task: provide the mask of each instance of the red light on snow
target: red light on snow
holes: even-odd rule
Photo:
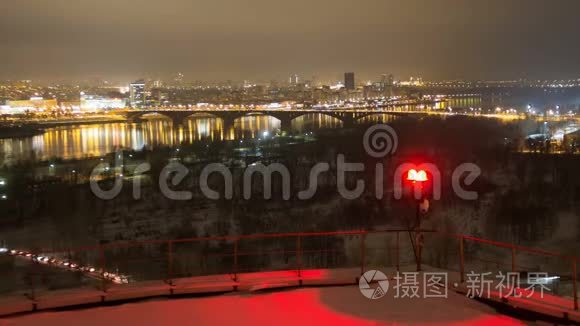
[[[417,182],[423,182],[428,181],[428,179],[426,171],[422,170],[417,171],[414,169],[412,169],[408,171],[407,175],[407,179],[408,181]]]

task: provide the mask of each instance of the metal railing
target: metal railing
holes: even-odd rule
[[[467,235],[443,233],[437,231],[436,235],[448,239],[453,239],[457,241],[457,246],[458,270],[460,277],[460,282],[465,284],[467,272],[479,269],[483,266],[487,266],[488,272],[490,263],[498,271],[504,271],[513,273],[534,272],[551,272],[551,275],[570,284],[571,288],[569,292],[563,291],[565,295],[573,298],[573,304],[574,310],[579,310],[577,278],[578,279],[577,265],[578,257],[558,253],[519,245],[511,243],[489,240]],[[469,246],[474,247],[476,245],[478,250],[469,250],[465,248]],[[442,267],[453,269],[453,264]],[[489,258],[482,258],[483,255],[492,256]],[[471,269],[467,267],[469,262],[471,262]]]
[[[110,243],[87,247],[52,250],[37,250],[33,252],[10,249],[0,259],[0,276],[5,282],[0,291],[5,293],[22,292],[32,301],[52,290],[83,288],[91,288],[105,293],[116,284],[153,280],[162,280],[172,285],[176,279],[196,276],[219,275],[229,275],[232,281],[238,281],[240,273],[285,270],[295,271],[299,278],[304,269],[358,268],[362,274],[371,267],[391,267],[398,272],[405,265],[416,265],[419,271],[421,263],[459,273],[461,283],[465,282],[466,271],[471,267],[481,268],[489,263],[499,269],[513,272],[530,271],[541,266],[552,268],[557,275],[568,278],[572,286],[571,296],[574,301],[574,309],[578,311],[577,257],[464,235],[449,234],[430,230],[389,229],[368,231],[364,230],[325,232],[304,232],[202,237],[168,240],[154,240]],[[418,234],[426,237],[425,244],[417,245]],[[524,260],[522,255],[534,255],[533,259]],[[556,259],[549,264],[543,258]]]

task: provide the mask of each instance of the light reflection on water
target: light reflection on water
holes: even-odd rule
[[[58,127],[47,129],[44,134],[28,138],[22,138],[0,139],[0,165],[33,159],[40,160],[46,160],[55,158],[72,159],[101,156],[111,152],[118,148],[125,148],[139,150],[146,146],[150,147],[161,146],[177,146],[181,144],[189,144],[203,140],[213,141],[258,138],[266,131],[273,133],[281,129],[281,122],[275,118],[267,116],[249,116],[235,120],[233,125],[226,130],[222,119],[211,117],[199,117],[186,120],[183,124],[175,127],[170,120],[160,119],[147,120],[137,123],[107,123]],[[309,114],[292,120],[291,132],[300,133],[330,128],[342,128],[342,122],[335,118],[320,114]],[[376,122],[388,122],[395,118],[391,115],[374,115],[360,119],[361,123]]]

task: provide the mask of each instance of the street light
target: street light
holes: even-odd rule
[[[414,169],[412,169],[408,171],[407,176],[407,180],[413,182],[413,183],[420,182],[424,182],[428,181],[428,179],[427,174],[425,170],[421,170],[417,171]]]
[[[423,190],[423,184],[429,180],[426,170],[420,170],[410,169],[407,173],[407,180],[413,183],[414,187],[418,187],[421,192],[421,197],[419,197],[417,201],[416,216],[416,223],[415,228],[417,229],[416,234],[415,241],[413,241],[410,229],[409,231],[409,235],[414,248],[416,257],[417,271],[421,271],[421,255],[423,243],[423,236],[421,232],[421,214],[425,214],[429,209],[429,201],[424,197]]]

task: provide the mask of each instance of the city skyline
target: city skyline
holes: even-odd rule
[[[463,87],[460,85],[470,85],[474,86],[487,84],[492,85],[517,86],[517,85],[537,87],[554,87],[558,88],[577,87],[580,83],[580,75],[567,78],[525,78],[493,79],[426,79],[420,74],[409,76],[396,76],[386,73],[378,73],[367,78],[356,72],[345,72],[337,73],[335,78],[325,79],[319,79],[315,74],[309,77],[297,74],[291,74],[280,79],[227,79],[205,80],[189,78],[180,72],[163,76],[142,74],[135,78],[119,79],[107,78],[111,76],[87,76],[83,78],[51,80],[22,78],[0,79],[0,84],[27,84],[47,87],[54,86],[121,88],[128,92],[131,84],[135,82],[143,82],[150,88],[160,88],[180,86],[185,87],[215,87],[219,88],[231,86],[235,88],[242,87],[264,86],[269,87],[281,87],[304,86],[308,88],[318,88],[327,86],[336,87],[345,87],[345,74],[354,73],[355,77],[354,85],[358,88],[384,82],[386,76],[393,78],[392,82],[397,86],[417,86],[421,87],[438,86],[448,86]],[[181,76],[177,81],[176,76]]]

